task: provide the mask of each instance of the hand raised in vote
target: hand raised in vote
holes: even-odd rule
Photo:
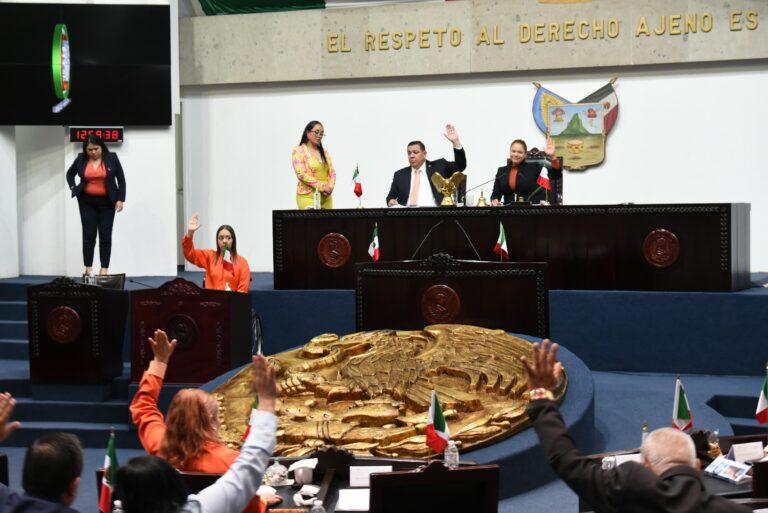
[[[259,404],[258,409],[271,412],[274,412],[275,402],[277,395],[277,388],[275,376],[275,369],[263,355],[253,355],[252,360],[251,372],[253,379],[253,388],[259,399]]]
[[[0,394],[0,442],[6,440],[20,425],[19,421],[9,422],[15,407],[16,402],[8,392]]]
[[[192,236],[196,230],[200,228],[199,215],[199,214],[195,213],[197,214],[192,215],[188,223],[188,232],[187,232],[189,236]]]
[[[550,157],[554,157],[555,155],[556,147],[555,149],[555,144],[551,137],[548,134],[546,140],[545,153]]]
[[[553,345],[549,339],[544,339],[540,348],[538,343],[533,343],[533,353],[530,360],[524,356],[520,357],[527,379],[529,389],[543,388],[551,391],[556,387],[562,378],[563,368],[563,364],[557,361],[557,351],[559,347],[555,342]]]
[[[154,359],[160,362],[167,364],[178,343],[176,339],[169,341],[166,333],[162,330],[156,330],[154,333],[154,337],[149,337],[148,339],[153,351]]]
[[[447,124],[446,127],[445,136],[448,140],[452,142],[455,148],[462,146],[459,140],[459,135],[455,128],[452,124]]]

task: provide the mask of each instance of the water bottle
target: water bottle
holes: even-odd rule
[[[444,452],[444,461],[445,465],[449,468],[457,468],[459,465],[459,452],[453,440],[450,440]]]
[[[315,500],[309,512],[310,513],[326,513],[326,511],[321,500]]]

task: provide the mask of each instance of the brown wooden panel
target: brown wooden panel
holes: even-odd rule
[[[251,300],[249,294],[203,289],[191,282],[178,278],[164,284],[157,289],[134,291],[131,296],[131,381],[137,383],[154,356],[148,341],[156,329],[163,329],[169,337],[178,339],[178,345],[170,362],[165,378],[166,383],[204,383],[240,365],[247,363],[251,354],[250,315]]]
[[[345,209],[325,211],[273,211],[274,277],[276,289],[353,289],[355,263],[371,262],[367,250],[374,227],[378,225],[382,260],[399,261],[426,257],[435,253],[448,253],[458,259],[477,259],[473,245],[482,261],[499,261],[492,251],[498,235],[499,223],[503,221],[511,261],[548,263],[550,289],[689,291],[723,291],[740,290],[750,285],[749,234],[750,204],[626,205],[598,206],[536,206],[515,204],[503,207],[376,209]],[[673,234],[679,243],[676,259],[664,265],[653,265],[644,252],[644,243],[651,234],[662,230]],[[350,256],[344,265],[330,269],[317,257],[317,247],[322,237],[332,233],[343,235],[350,243]],[[662,260],[669,247],[662,241],[649,245]]]
[[[121,352],[128,310],[128,292],[81,284],[67,278],[59,278],[50,283],[29,287],[27,292],[29,344],[30,378],[32,383],[57,383],[80,384],[105,382],[122,374],[122,363]]]
[[[419,261],[358,264],[356,272],[356,330],[363,331],[383,329],[419,330],[430,324],[457,323],[527,334],[543,338],[548,336],[548,304],[547,265],[543,263],[510,263],[465,261],[455,260],[447,255],[435,255],[426,260]]]

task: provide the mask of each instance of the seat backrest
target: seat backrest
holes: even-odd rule
[[[422,513],[426,511],[450,511],[488,513],[497,513],[499,496],[499,465],[482,465],[449,469],[443,465],[441,461],[433,461],[423,471],[400,471],[388,473],[372,474],[370,478],[370,513]]]

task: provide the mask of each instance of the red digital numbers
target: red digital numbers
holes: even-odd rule
[[[102,128],[72,128],[70,132],[71,140],[79,142],[85,141],[89,135],[94,135],[100,138],[106,142],[120,142],[122,138],[122,129]]]

